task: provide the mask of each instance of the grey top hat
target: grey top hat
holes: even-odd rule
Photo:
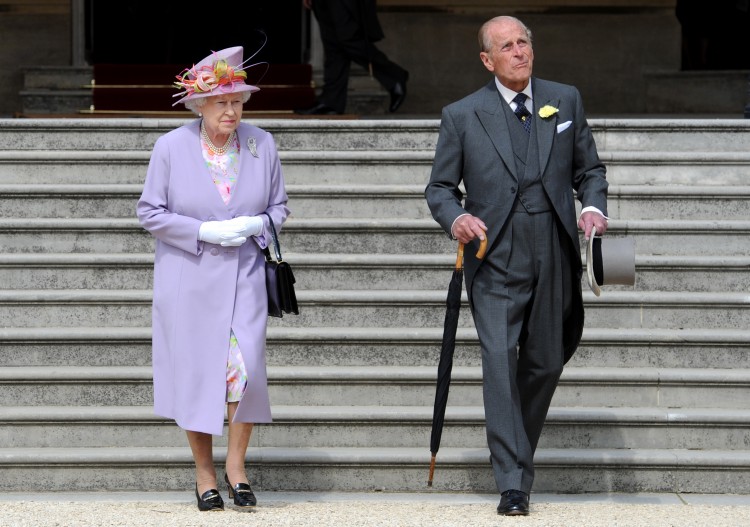
[[[626,237],[620,238],[603,238],[595,236],[596,231],[593,227],[587,244],[586,261],[587,278],[590,288],[596,296],[600,296],[601,291],[600,286],[617,284],[634,286],[635,282],[635,244],[633,238]]]

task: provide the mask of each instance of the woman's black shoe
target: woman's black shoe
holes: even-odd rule
[[[195,491],[198,507],[200,511],[215,511],[224,510],[224,502],[217,489],[209,489],[201,495],[199,495],[197,486]]]
[[[230,483],[227,475],[225,473],[225,481],[228,487],[229,497],[233,499],[236,506],[241,507],[251,507],[256,506],[257,502],[256,498],[249,484],[243,483],[238,483],[233,486]]]

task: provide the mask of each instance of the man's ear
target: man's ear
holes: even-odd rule
[[[489,57],[487,52],[480,52],[480,58],[482,62],[486,69],[491,72],[494,72],[494,67]]]

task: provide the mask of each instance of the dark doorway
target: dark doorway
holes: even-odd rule
[[[86,36],[87,60],[93,66],[92,98],[94,111],[108,113],[144,114],[183,111],[183,106],[175,104],[175,77],[215,51],[234,46],[243,46],[246,66],[259,65],[246,69],[248,82],[261,88],[248,105],[253,111],[290,113],[293,108],[313,104],[312,67],[304,62],[308,42],[307,31],[309,17],[300,0],[249,0],[234,2],[167,2],[156,0],[133,0],[122,2],[107,0],[86,0],[87,32]]]
[[[250,0],[234,2],[189,1],[169,2],[154,0],[133,0],[122,2],[107,0],[86,0],[87,30],[86,45],[89,63],[130,64],[175,64],[187,67],[200,60],[212,51],[238,45],[245,47],[245,59],[257,50],[264,40],[261,31],[269,41],[253,61],[266,61],[272,64],[302,64],[306,40],[305,15],[301,0]]]
[[[750,0],[677,0],[676,14],[682,28],[682,70],[725,70],[750,69]]]

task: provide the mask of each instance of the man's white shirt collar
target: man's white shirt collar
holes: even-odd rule
[[[518,93],[502,85],[497,77],[495,77],[495,83],[501,95],[506,102],[510,105],[513,100]],[[532,92],[532,84],[530,80],[522,92],[527,95],[527,99],[525,103],[526,107],[531,111],[533,108],[532,99],[533,101]],[[511,109],[515,109],[513,104]]]

